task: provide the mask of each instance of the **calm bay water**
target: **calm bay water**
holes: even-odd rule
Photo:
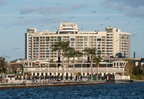
[[[35,88],[26,88],[14,89],[10,89],[0,90],[0,99],[144,99],[144,82],[132,82],[134,83],[116,84],[106,84],[92,85],[74,86],[59,86],[53,87]]]

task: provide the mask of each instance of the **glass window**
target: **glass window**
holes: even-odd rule
[[[49,41],[49,37],[46,37],[46,41]]]

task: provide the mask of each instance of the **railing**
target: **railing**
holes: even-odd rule
[[[57,68],[59,67],[55,68],[24,68],[24,72],[47,72],[56,73],[54,72],[62,73],[63,72],[72,73],[75,72],[75,73],[80,72],[87,73],[91,73],[91,68],[89,67],[90,68],[86,67],[80,68],[81,67],[75,68],[74,67],[74,71],[72,67],[70,68],[64,68],[64,71],[63,70],[63,68]],[[104,68],[100,67],[98,68],[94,67],[93,69],[92,67],[92,72],[94,73],[98,73],[96,72],[100,73],[104,73],[108,72],[109,73],[124,72],[124,68],[112,68],[114,67]]]
[[[115,78],[115,80],[126,80],[130,79],[130,76],[122,76],[116,75]]]

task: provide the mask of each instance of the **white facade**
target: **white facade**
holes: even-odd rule
[[[106,31],[97,31],[99,32],[91,31],[80,31],[78,28],[77,24],[72,22],[64,22],[66,23],[61,23],[57,32],[53,32],[47,31],[45,30],[41,32],[36,32],[38,31],[34,28],[31,28],[27,29],[27,33],[25,35],[26,39],[25,54],[25,58],[28,60],[37,60],[35,59],[43,60],[47,59],[48,60],[57,60],[57,52],[51,52],[51,48],[50,48],[55,42],[62,41],[70,41],[70,46],[75,48],[77,50],[81,51],[86,47],[96,48],[101,51],[101,55],[103,58],[107,56],[115,56],[116,53],[122,53],[124,56],[129,57],[130,57],[130,33],[125,32],[121,32],[121,31],[115,28],[111,27],[108,27],[104,30]],[[83,55],[83,59],[85,58]]]

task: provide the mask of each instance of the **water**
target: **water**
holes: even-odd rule
[[[34,88],[26,88],[14,89],[10,89],[0,90],[0,99],[144,99],[144,82],[132,82],[134,83],[116,84],[106,84],[92,85],[74,86],[60,86],[52,87]]]

